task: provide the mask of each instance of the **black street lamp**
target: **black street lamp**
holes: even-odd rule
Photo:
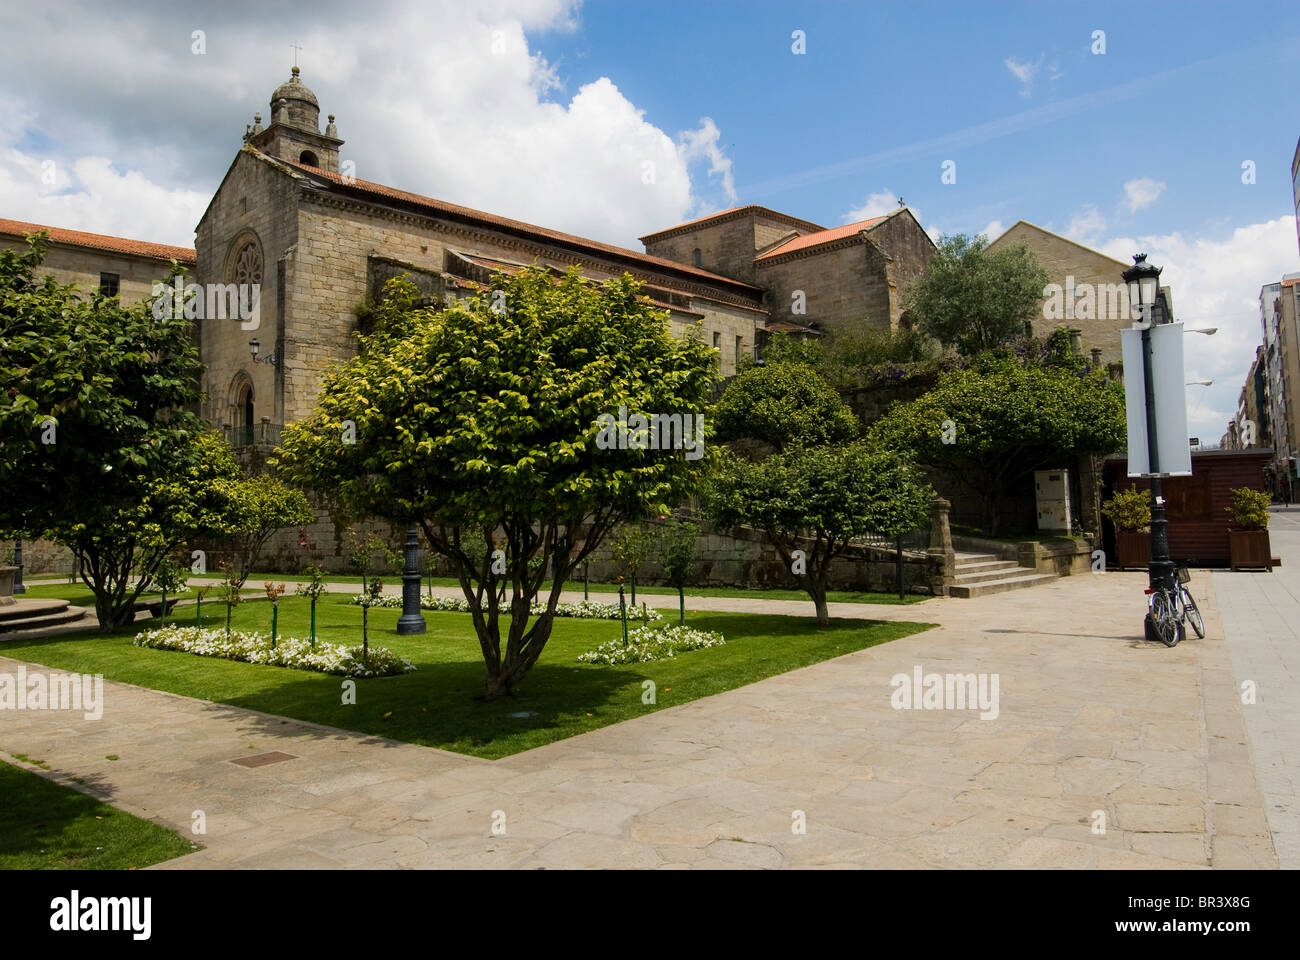
[[[412,526],[407,529],[405,545],[405,561],[402,579],[402,613],[397,623],[397,634],[402,635],[424,634],[426,630],[426,623],[420,609],[420,591],[422,576],[419,563],[420,554],[417,527]]]
[[[24,563],[23,563],[22,540],[15,540],[14,561],[16,569],[15,575],[13,583],[12,594],[17,595],[25,593],[26,589],[22,579]]]
[[[1134,265],[1123,272],[1123,278],[1128,287],[1131,305],[1141,316],[1143,372],[1147,434],[1148,467],[1151,501],[1151,558],[1149,564],[1149,587],[1153,589],[1164,588],[1172,591],[1174,587],[1174,564],[1170,556],[1167,532],[1167,521],[1158,460],[1158,447],[1153,378],[1153,355],[1151,329],[1154,324],[1171,322],[1166,302],[1159,289],[1160,268],[1147,263],[1145,254],[1134,255]]]
[[[253,363],[267,363],[273,366],[277,366],[280,362],[280,358],[274,354],[264,357],[260,357],[260,342],[256,337],[249,340],[249,346],[252,357]]]

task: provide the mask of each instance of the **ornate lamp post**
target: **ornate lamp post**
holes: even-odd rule
[[[420,609],[420,590],[422,578],[419,561],[420,555],[417,526],[410,526],[407,531],[405,545],[405,561],[402,579],[402,613],[397,623],[397,631],[399,635],[425,634],[426,630],[426,623]]]
[[[22,579],[24,566],[23,561],[22,544],[21,540],[15,540],[14,561],[16,569],[13,584],[12,593],[15,595],[24,594],[26,589]]]
[[[1167,532],[1167,521],[1159,465],[1153,377],[1153,359],[1151,329],[1154,324],[1170,322],[1166,303],[1158,290],[1161,269],[1147,263],[1145,254],[1134,255],[1134,264],[1122,274],[1128,287],[1131,306],[1141,314],[1143,377],[1147,432],[1148,464],[1151,504],[1151,557],[1148,570],[1150,587],[1173,589],[1174,563],[1170,557]]]

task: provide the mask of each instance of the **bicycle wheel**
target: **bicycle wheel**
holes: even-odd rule
[[[1185,627],[1175,612],[1175,602],[1166,591],[1161,590],[1151,597],[1151,619],[1152,631],[1157,638],[1168,647],[1175,647],[1185,636]]]
[[[1185,587],[1180,590],[1185,613],[1186,622],[1190,623],[1198,638],[1203,639],[1205,635],[1204,623],[1201,613],[1189,591]]]

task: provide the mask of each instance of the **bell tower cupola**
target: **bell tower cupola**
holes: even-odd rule
[[[337,173],[339,168],[338,150],[344,141],[338,138],[332,113],[325,134],[319,130],[320,107],[316,96],[300,79],[300,68],[294,65],[290,79],[276,88],[270,99],[270,124],[263,129],[258,114],[254,126],[247,129],[244,138],[245,142],[275,159],[302,164]]]

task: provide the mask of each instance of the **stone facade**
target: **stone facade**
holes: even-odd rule
[[[1047,296],[1033,321],[1035,335],[1046,336],[1062,326],[1079,331],[1083,342],[1090,348],[1100,349],[1103,363],[1122,361],[1121,330],[1130,326],[1134,322],[1127,309],[1127,296],[1122,275],[1128,265],[1022,220],[1015,224],[989,245],[990,251],[1025,244],[1050,276],[1050,282],[1062,288],[1062,313],[1058,314],[1049,306]],[[1095,307],[1085,310],[1075,308],[1082,302],[1085,285],[1093,291]],[[1076,291],[1069,309],[1065,310],[1067,287]]]

